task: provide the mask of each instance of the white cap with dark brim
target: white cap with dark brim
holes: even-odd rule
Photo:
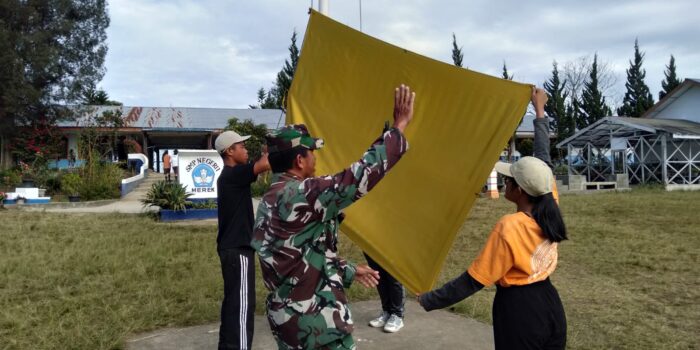
[[[233,131],[225,131],[218,136],[215,141],[215,149],[220,153],[233,145],[233,144],[245,141],[252,136],[242,136],[237,133]]]
[[[514,178],[518,185],[522,189],[531,196],[536,197],[553,192],[553,174],[550,167],[544,162],[537,158],[528,156],[521,159],[514,163],[499,162],[494,166],[497,172],[506,176]]]

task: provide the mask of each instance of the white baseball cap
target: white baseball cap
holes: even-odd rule
[[[237,133],[233,131],[225,131],[218,136],[215,141],[215,148],[219,154],[236,143],[242,142],[250,138],[250,136],[242,136]]]
[[[553,174],[551,168],[543,161],[537,158],[528,156],[521,159],[514,163],[498,162],[495,166],[495,170],[499,173],[514,178],[518,185],[529,195],[535,197],[541,196],[552,192]]]

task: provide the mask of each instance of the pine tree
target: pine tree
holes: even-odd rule
[[[557,140],[560,141],[573,134],[573,130],[569,129],[571,123],[567,120],[566,105],[566,100],[568,96],[568,92],[566,90],[566,81],[561,81],[559,76],[558,65],[556,61],[553,61],[552,77],[542,85],[550,97],[545,106],[545,112],[550,117],[552,128],[557,132]]]
[[[289,51],[289,59],[285,61],[284,66],[277,76],[276,85],[272,92],[274,96],[276,107],[284,109],[286,104],[288,91],[290,89],[297,65],[299,56],[299,50],[296,44],[296,38],[297,34],[295,30],[294,31],[291,40],[291,44],[288,49]]]
[[[252,109],[258,109],[262,108],[266,95],[265,89],[262,87],[258,90],[257,95],[257,104],[255,105],[249,105],[249,108]]]
[[[676,74],[676,70],[675,59],[673,55],[671,55],[669,64],[666,68],[665,73],[664,71],[665,79],[661,82],[663,90],[659,92],[659,99],[663,98],[669,93],[677,87],[681,83]]]
[[[505,61],[504,60],[503,67],[502,78],[508,80],[513,80],[513,74],[509,75],[506,65]]]
[[[584,88],[581,95],[580,118],[582,122],[581,127],[585,127],[594,123],[599,120],[612,114],[611,109],[606,105],[604,97],[599,87],[598,57],[595,53],[593,62],[591,66],[589,78],[584,85]]]
[[[455,66],[462,67],[462,62],[463,58],[462,47],[458,47],[455,34],[453,32],[453,43],[452,56],[453,62]]]
[[[64,106],[79,103],[85,93],[94,89],[105,73],[104,62],[107,51],[106,30],[109,25],[106,0],[78,1],[0,1],[0,134],[7,136],[15,135],[20,128],[41,123],[53,124],[56,120],[69,115],[69,110]]]
[[[623,100],[623,104],[617,111],[619,116],[639,117],[654,104],[653,97],[644,81],[646,72],[642,67],[644,57],[644,53],[639,51],[638,40],[635,40],[635,47],[634,61],[630,61],[630,67],[627,71],[627,81],[625,85],[627,90]]]
[[[110,100],[108,94],[104,90],[100,89],[96,90],[92,89],[85,92],[81,98],[80,102],[85,105],[101,106],[110,105],[122,105],[122,103],[117,101]]]
[[[264,100],[260,106],[260,108],[265,109],[277,109],[278,107],[276,103],[275,99],[273,96],[274,88],[267,92],[265,97]]]
[[[580,130],[586,127],[587,125],[583,119],[580,112],[581,110],[581,103],[579,99],[575,97],[572,97],[568,106],[567,107],[567,119],[569,119],[571,124],[570,125],[574,127],[574,134],[576,130]]]

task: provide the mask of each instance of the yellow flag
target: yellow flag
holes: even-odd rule
[[[386,43],[359,32],[312,11],[288,100],[287,123],[305,123],[313,136],[325,138],[326,146],[317,153],[317,174],[330,174],[338,172],[360,158],[369,145],[380,135],[385,121],[393,122],[393,89],[404,82],[416,92],[414,121],[405,129],[410,149],[399,162],[369,194],[348,208],[342,231],[412,292],[423,292],[432,288],[438,277],[443,263],[457,232],[463,223],[500,154],[526,110],[531,90],[531,86],[493,77],[443,63]]]

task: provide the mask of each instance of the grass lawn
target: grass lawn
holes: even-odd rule
[[[184,225],[156,223],[144,216],[122,215],[50,214],[4,210],[0,215],[0,349],[99,349],[122,348],[124,339],[131,334],[168,326],[194,325],[217,321],[222,288],[218,258],[215,252],[216,226]],[[570,240],[560,245],[559,266],[552,279],[562,298],[568,318],[569,349],[609,348],[688,349],[700,348],[700,274],[696,272],[700,248],[700,193],[667,192],[646,189],[632,192],[561,196],[561,204],[570,233]],[[460,232],[445,265],[441,282],[447,281],[465,270],[480,248],[493,225],[502,214],[512,212],[513,206],[504,200],[494,201],[484,199],[478,201]],[[495,288],[489,288],[456,305],[454,311],[489,323]],[[351,260],[362,261],[361,251],[344,238],[340,248]],[[354,286],[350,291],[352,300],[376,298],[375,291]],[[265,291],[258,277],[258,309],[260,313]]]

